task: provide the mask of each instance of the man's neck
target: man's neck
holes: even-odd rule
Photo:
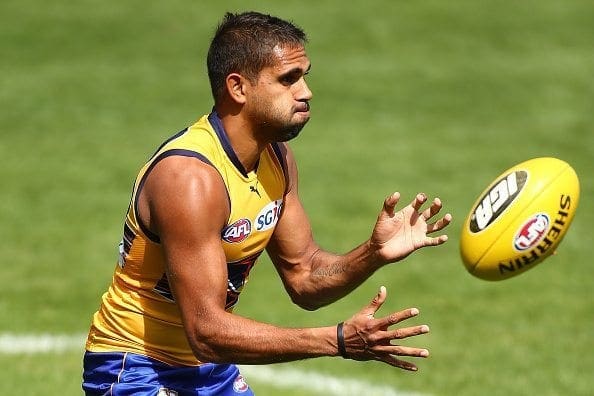
[[[239,114],[234,114],[226,113],[221,114],[217,112],[230,143],[238,159],[248,173],[252,171],[256,168],[261,153],[265,148],[268,142],[259,142],[257,138],[252,125],[244,120]]]

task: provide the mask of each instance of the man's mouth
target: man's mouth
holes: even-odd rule
[[[296,109],[297,112],[309,112],[310,108],[309,102],[300,102]]]

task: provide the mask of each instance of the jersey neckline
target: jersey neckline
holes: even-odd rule
[[[250,177],[248,173],[234,151],[227,134],[225,130],[221,120],[214,108],[209,115],[208,120],[212,126],[226,154],[231,162],[235,167],[244,177],[249,179]]]

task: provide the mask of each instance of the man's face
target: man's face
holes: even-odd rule
[[[286,141],[295,138],[310,118],[309,101],[312,97],[312,93],[309,89],[304,78],[311,66],[303,47],[293,47],[281,48],[277,46],[274,50],[274,55],[277,60],[275,65],[263,68],[255,84],[251,86],[250,93],[246,106],[253,121],[259,131],[266,134],[271,141]]]

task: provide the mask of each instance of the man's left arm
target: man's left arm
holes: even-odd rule
[[[428,198],[423,194],[417,194],[410,204],[398,211],[394,210],[400,199],[400,193],[395,193],[386,198],[370,238],[366,241],[346,254],[335,254],[321,249],[314,239],[310,223],[299,197],[297,168],[291,152],[287,149],[286,160],[288,171],[288,189],[283,206],[283,211],[267,250],[293,302],[305,309],[313,310],[331,303],[350,293],[377,270],[386,264],[402,260],[414,251],[423,247],[442,245],[447,239],[447,235],[429,236],[445,228],[451,221],[452,216],[448,214],[434,221],[442,206],[441,202],[437,197],[426,209],[422,208]]]

